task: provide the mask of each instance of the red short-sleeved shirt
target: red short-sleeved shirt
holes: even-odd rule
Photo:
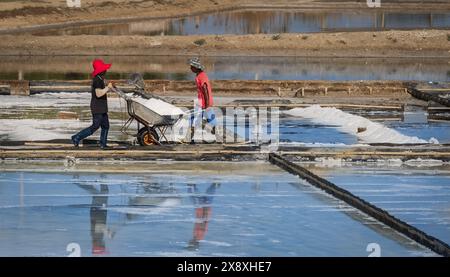
[[[195,79],[197,87],[198,93],[198,97],[199,105],[204,109],[208,108],[213,106],[213,102],[212,91],[208,76],[205,72],[202,72],[197,75]],[[204,84],[207,84],[209,100],[209,104],[207,107],[205,101],[203,94],[202,88]]]

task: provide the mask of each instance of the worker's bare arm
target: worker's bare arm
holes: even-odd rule
[[[208,87],[206,83],[202,86],[202,90],[205,101],[205,106],[208,107],[209,107],[210,100],[209,98]]]
[[[96,94],[96,97],[99,98],[105,95],[113,86],[113,84],[111,83],[109,83],[108,86],[103,89],[96,88],[98,89],[95,90]]]

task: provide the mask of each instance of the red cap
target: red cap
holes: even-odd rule
[[[94,77],[100,73],[104,72],[105,71],[109,70],[112,64],[105,64],[103,60],[99,59],[97,59],[93,61],[93,66],[94,70],[91,75]]]

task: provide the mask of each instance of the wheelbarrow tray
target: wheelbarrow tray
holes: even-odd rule
[[[185,115],[185,112],[179,108],[163,100],[158,97],[153,97],[143,94],[139,93],[135,93],[134,96],[127,98],[127,106],[130,117],[133,117],[145,125],[150,126],[155,126],[172,125],[176,123],[181,117]]]
[[[182,115],[163,115],[149,108],[145,105],[133,99],[127,101],[128,111],[129,115],[137,120],[141,123],[148,126],[155,126],[172,125],[176,123]]]
[[[161,98],[152,94],[134,90],[132,94],[127,94],[117,88],[115,90],[117,94],[126,101],[129,118],[123,125],[120,131],[125,134],[137,137],[139,143],[142,145],[148,135],[150,135],[150,138],[158,144],[161,136],[167,142],[169,141],[165,135],[166,130],[181,120],[186,114],[183,110],[165,101]],[[138,123],[136,136],[127,132],[128,128],[135,119]],[[145,126],[142,129],[139,125],[139,123]]]

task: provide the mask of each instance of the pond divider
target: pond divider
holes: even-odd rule
[[[315,174],[299,165],[295,164],[276,154],[270,152],[269,157],[269,161],[273,164],[292,174],[296,175],[305,180],[312,185],[322,190],[336,198],[347,203],[351,206],[385,224],[402,234],[437,253],[446,257],[450,257],[450,246],[444,242],[391,215],[386,211],[354,195],[348,191]]]
[[[400,81],[292,81],[263,80],[212,80],[212,85],[215,95],[226,96],[243,96],[248,97],[261,96],[278,98],[300,98],[315,97],[319,96],[324,97],[375,97],[408,96],[406,89],[407,83]],[[90,92],[91,80],[42,81],[12,80],[0,80],[0,85],[9,87],[9,95],[27,95],[51,92]],[[147,91],[160,96],[187,95],[192,95],[192,92],[196,90],[195,83],[191,81],[159,80],[145,80],[145,86]],[[112,80],[122,89],[131,91],[132,87],[128,85],[126,80]]]
[[[133,145],[129,142],[115,141],[109,141],[112,149],[106,150],[99,149],[97,140],[84,140],[82,147],[74,148],[70,141],[66,139],[46,141],[6,141],[0,142],[0,161],[9,159],[26,160],[35,160],[50,159],[55,160],[64,159],[69,156],[79,159],[94,160],[110,159],[131,160],[149,160],[168,159],[178,161],[184,160],[197,161],[201,160],[216,161],[235,161],[258,160],[267,160],[269,153],[276,153],[284,156],[288,156],[290,160],[313,162],[325,158],[339,159],[345,162],[374,162],[394,159],[404,162],[411,160],[437,161],[442,163],[450,162],[450,145],[441,144],[437,145],[416,145],[412,144],[402,145],[369,145],[365,147],[342,148],[330,147],[284,146],[279,146],[276,150],[261,146],[237,143],[233,144],[167,144],[142,147]]]
[[[408,87],[408,92],[413,96],[418,99],[426,101],[433,101],[447,107],[450,107],[450,88],[439,88],[435,89],[431,88],[424,88],[420,89],[412,87]]]

